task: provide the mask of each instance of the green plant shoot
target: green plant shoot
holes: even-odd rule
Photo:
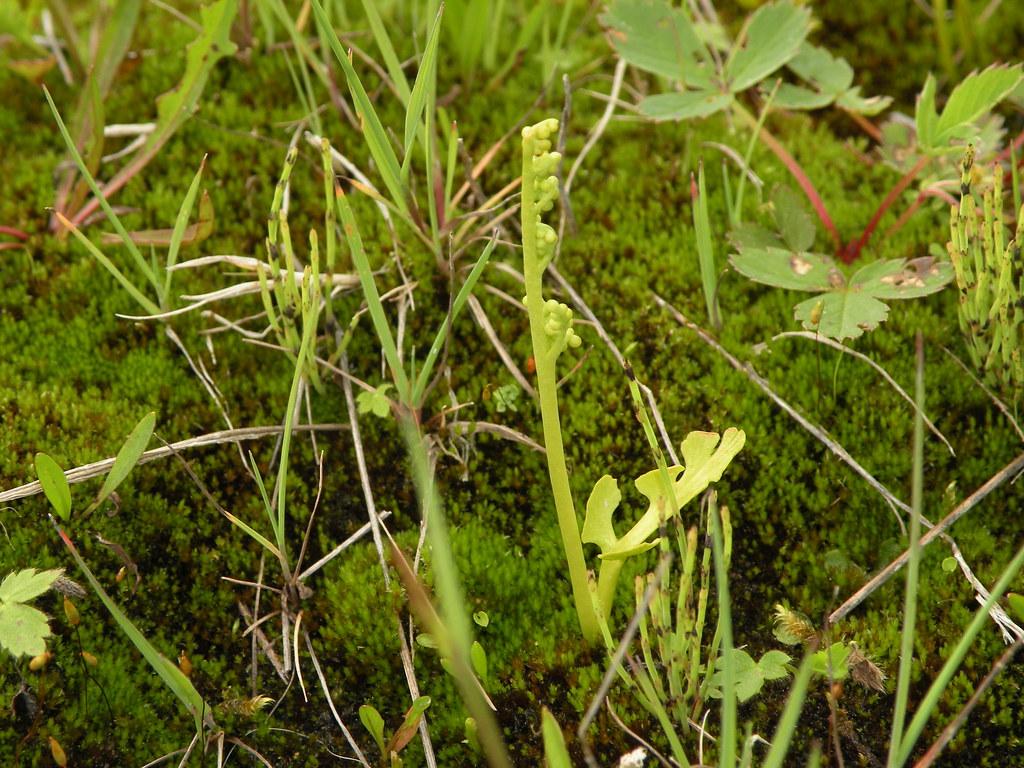
[[[582,632],[588,643],[596,643],[600,637],[596,611],[593,606],[583,549],[568,477],[558,411],[556,360],[567,347],[578,347],[582,341],[572,328],[573,311],[564,304],[543,298],[543,274],[553,254],[557,236],[554,229],[541,221],[542,213],[551,210],[558,193],[558,179],[553,173],[560,159],[559,153],[551,151],[551,138],[558,129],[558,121],[552,118],[522,129],[522,230],[526,305],[529,317],[549,475],[576,608]]]

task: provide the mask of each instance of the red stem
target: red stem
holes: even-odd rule
[[[28,239],[30,235],[26,232],[20,229],[13,227],[4,225],[0,225],[0,234],[12,236],[23,241]]]
[[[788,169],[809,200],[822,224],[831,236],[837,252],[842,251],[842,241],[837,229],[813,183],[796,160],[791,156],[785,148],[766,128],[762,128],[760,133],[761,139],[764,143],[779,159]]]
[[[889,192],[876,210],[872,218],[858,239],[847,245],[840,253],[840,258],[844,263],[849,264],[856,260],[874,232],[883,216],[932,158],[926,155],[919,159],[917,163],[906,173]]]

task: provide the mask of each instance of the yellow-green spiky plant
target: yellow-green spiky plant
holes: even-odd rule
[[[1021,355],[1021,347],[1024,340],[1024,272],[1021,265],[1021,244],[1024,233],[1024,207],[1018,214],[1014,238],[1004,242],[1002,170],[996,167],[992,185],[982,194],[982,213],[979,217],[972,181],[975,175],[973,148],[969,148],[962,162],[961,200],[959,206],[952,206],[950,216],[950,241],[947,245],[960,293],[960,326],[967,339],[969,353],[974,364],[984,375],[988,382],[1008,392],[1017,392],[1024,383],[1024,362]]]

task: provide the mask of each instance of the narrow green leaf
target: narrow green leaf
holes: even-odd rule
[[[378,710],[371,705],[365,704],[360,706],[358,712],[360,720],[372,737],[380,750],[382,756],[386,756],[385,746],[384,731],[385,724],[383,719]]]
[[[554,717],[545,706],[542,710],[542,732],[547,768],[573,768],[570,758],[561,729]]]
[[[443,5],[439,9],[431,27],[426,45],[408,103],[406,111],[403,149],[404,155],[401,171],[402,178],[406,178],[417,135],[422,128],[422,121],[428,95],[435,85],[439,38],[443,9]],[[430,141],[429,135],[425,140]]]
[[[479,642],[474,640],[470,648],[470,660],[474,671],[484,685],[486,685],[488,666],[486,653],[483,647]]]
[[[179,209],[171,236],[165,267],[166,273],[163,280],[163,289],[161,299],[161,308],[165,310],[169,308],[169,300],[172,281],[172,269],[176,263],[194,203],[199,191],[201,180],[205,166],[206,156],[204,156]]]
[[[412,402],[418,407],[422,405],[421,400],[433,374],[433,369],[455,322],[468,300],[489,261],[497,242],[497,237],[493,236],[490,240],[457,294],[451,308],[451,312],[439,328],[418,375],[413,389]]]
[[[714,254],[703,163],[700,162],[698,172],[697,198],[692,203],[692,211],[702,288],[709,320],[712,327],[718,331],[722,327],[718,301],[718,271]],[[691,189],[693,184],[693,179],[691,174]]]
[[[109,472],[96,498],[88,509],[87,514],[100,506],[130,473],[146,450],[155,426],[156,412],[150,412],[139,421],[127,438],[119,451]]]
[[[384,61],[385,66],[403,105],[408,106],[410,95],[409,85],[399,59],[383,21],[379,13],[377,0],[362,0],[362,5],[371,29],[372,34]]]
[[[60,467],[51,457],[44,453],[37,453],[35,459],[35,469],[44,493],[56,513],[61,519],[66,521],[70,519],[72,502],[69,484],[63,471]]]
[[[915,120],[918,144],[925,149],[934,148],[936,143],[938,116],[936,111],[935,102],[936,81],[933,75],[929,74],[916,102],[915,113]]]
[[[399,753],[413,738],[424,714],[431,704],[431,699],[427,696],[420,696],[413,703],[405,715],[403,722],[395,732],[386,748],[388,753]]]
[[[86,564],[74,545],[64,532],[55,524],[59,535],[94,590],[122,631],[135,646],[154,670],[193,718],[197,732],[202,732],[204,718],[210,718],[212,711],[187,677],[171,662],[156,649],[127,617],[105,591]]]

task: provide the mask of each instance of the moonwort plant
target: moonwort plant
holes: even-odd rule
[[[558,128],[558,120],[550,118],[522,130],[522,221],[525,297],[530,326],[549,475],[576,608],[584,638],[591,644],[600,640],[599,612],[607,620],[610,615],[623,560],[653,548],[658,542],[647,540],[672,516],[718,478],[746,440],[743,432],[734,428],[727,429],[720,442],[718,433],[692,432],[681,444],[686,466],[660,467],[636,479],[637,489],[651,500],[647,513],[620,539],[615,533],[611,516],[621,497],[615,479],[606,475],[599,480],[587,504],[587,513],[581,536],[570,487],[558,412],[556,368],[558,357],[568,348],[578,347],[582,341],[572,327],[573,311],[563,303],[543,297],[543,274],[554,253],[557,237],[554,229],[541,220],[541,214],[552,209],[558,194],[558,178],[553,174],[561,155],[551,151],[551,139]],[[595,608],[582,543],[595,543],[601,550],[601,567]]]

